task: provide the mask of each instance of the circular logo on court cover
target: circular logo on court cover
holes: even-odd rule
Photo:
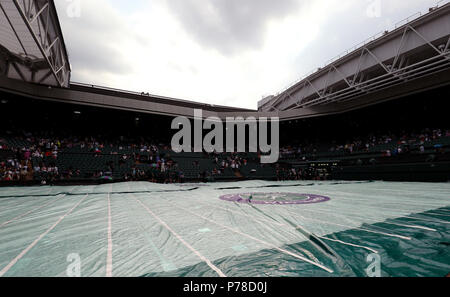
[[[277,205],[300,204],[309,204],[325,202],[330,200],[330,198],[325,196],[310,194],[286,193],[266,193],[262,192],[260,193],[247,193],[231,194],[220,196],[220,199],[223,200],[233,202],[255,204],[268,204]]]

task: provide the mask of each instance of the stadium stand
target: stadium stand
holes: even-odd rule
[[[21,183],[95,183],[136,180],[144,180],[163,183],[173,183],[203,181],[231,181],[249,179],[276,180],[346,180],[376,179],[387,180],[450,180],[450,131],[444,106],[449,94],[449,87],[439,89],[340,114],[282,122],[280,129],[280,159],[277,164],[261,165],[258,153],[213,154],[184,152],[175,154],[168,145],[174,132],[170,130],[171,117],[35,100],[9,94],[2,94],[4,115],[0,122],[4,128],[0,137],[0,174],[1,184]]]
[[[45,183],[68,180],[80,181],[99,180],[149,180],[166,183],[199,180],[272,179],[284,180],[289,179],[327,179],[329,175],[323,175],[317,170],[259,164],[257,154],[210,154],[186,153],[172,154],[166,146],[126,144],[115,145],[93,139],[81,141],[74,137],[46,139],[34,136],[30,133],[22,132],[23,136],[16,135],[2,138],[0,151],[1,161],[0,178],[4,181],[29,181],[31,175],[33,180]],[[312,160],[327,163],[330,159],[347,166],[346,171],[340,170],[339,175],[343,176],[350,170],[361,173],[366,165],[385,165],[384,170],[389,166],[398,166],[404,163],[424,163],[432,161],[450,161],[450,130],[427,129],[419,133],[413,133],[397,138],[393,135],[380,138],[371,137],[365,143],[359,140],[343,145],[334,146],[328,150],[313,149],[314,153],[302,153],[310,150],[299,147],[282,148],[281,161],[294,164],[298,161],[307,163]]]

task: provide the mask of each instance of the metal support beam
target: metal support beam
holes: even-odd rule
[[[445,31],[446,25],[450,12],[450,3],[436,8],[430,12],[390,32],[368,42],[364,42],[363,46],[349,53],[303,79],[277,96],[271,101],[262,106],[262,111],[266,110],[273,106],[282,111],[327,104],[344,100],[351,100],[384,88],[398,84],[405,83],[422,75],[427,75],[439,71],[448,66],[450,59],[450,32]],[[445,48],[441,43],[445,37]],[[438,48],[436,40],[441,40]]]
[[[444,52],[448,51],[449,49],[450,51],[450,36],[449,38],[446,45],[444,49]]]
[[[19,36],[10,19],[3,6],[1,2],[0,3],[0,8],[5,16],[11,28],[21,47],[24,52],[25,55],[28,55],[26,50]]]
[[[20,17],[28,32],[25,36],[31,36],[35,43],[36,50],[40,53],[39,57],[43,57],[52,73],[54,80],[58,86],[68,86],[70,69],[67,69],[68,61],[63,42],[62,43],[61,34],[53,2],[50,0],[46,1],[30,0],[10,0],[14,5]],[[16,34],[17,39],[21,44],[24,50],[26,56],[29,56],[21,40],[24,36],[21,36],[16,31],[13,24],[10,25]],[[1,8],[9,20],[9,19],[2,6]],[[28,70],[32,73],[33,69]]]
[[[48,3],[46,3],[33,18],[33,19],[30,20],[30,23],[34,23],[36,20],[41,14],[41,12],[42,14],[44,10],[48,8]]]

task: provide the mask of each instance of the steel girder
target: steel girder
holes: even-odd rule
[[[3,18],[5,24],[4,28],[11,32],[9,35],[5,34],[0,41],[0,56],[6,65],[0,72],[8,76],[8,70],[14,70],[15,77],[28,82],[39,83],[65,87],[69,87],[71,69],[60,26],[53,0],[0,0],[0,14],[3,14]],[[15,40],[5,38],[15,36]]]
[[[435,40],[430,40],[414,26],[415,20],[401,27],[401,33],[395,46],[395,53],[387,59],[381,59],[375,52],[379,43],[373,42],[363,46],[350,54],[356,62],[352,71],[341,69],[341,59],[320,70],[322,83],[316,83],[317,73],[309,76],[262,106],[261,111],[286,111],[300,108],[352,100],[360,96],[388,88],[416,78],[437,72],[450,66],[450,29],[449,27],[437,45]],[[405,49],[407,43],[412,37],[420,41],[415,49]],[[438,16],[448,20],[450,4],[446,4],[441,8],[446,14]],[[411,60],[411,56],[414,51],[421,51],[425,53],[420,59]],[[371,67],[364,69],[367,60],[371,60]],[[377,72],[376,76],[369,74]],[[430,15],[434,14],[433,10]]]

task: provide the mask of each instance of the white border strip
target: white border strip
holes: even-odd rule
[[[322,239],[331,241],[340,243],[342,244],[361,248],[366,249],[374,253],[377,253],[378,255],[378,251],[368,247],[354,244],[350,243],[335,239],[332,239],[324,236],[320,236],[316,235],[318,237]]]

